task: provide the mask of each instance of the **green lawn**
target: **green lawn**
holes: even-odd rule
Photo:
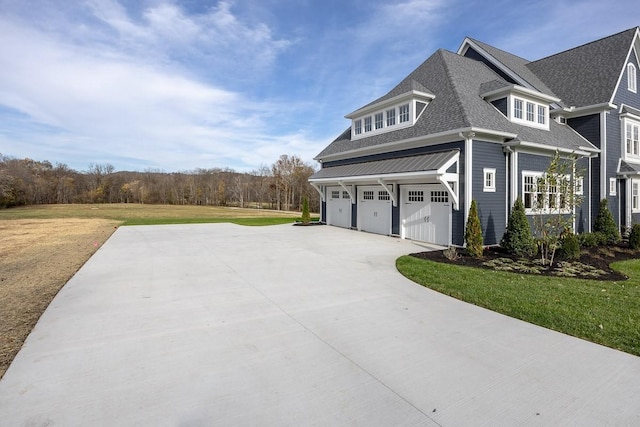
[[[210,223],[230,222],[242,225],[270,225],[291,223],[300,217],[300,213],[258,209],[247,209],[223,207],[176,205],[111,204],[70,204],[68,205],[42,205],[5,209],[0,209],[0,221],[6,219],[43,219],[66,218],[101,218],[121,221],[123,225],[146,225],[169,224]]]
[[[509,316],[636,355],[640,355],[640,259],[613,263],[612,267],[628,276],[629,280],[614,282],[535,276],[457,266],[404,256],[396,261],[397,269],[408,278],[426,287],[456,298]]]

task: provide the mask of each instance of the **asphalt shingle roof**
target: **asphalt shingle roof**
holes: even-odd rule
[[[386,95],[373,102],[376,103],[407,92],[419,84],[435,95],[435,99],[431,101],[414,126],[359,139],[351,140],[350,127],[321,152],[317,157],[321,159],[326,156],[449,131],[473,127],[517,134],[520,140],[561,148],[574,149],[590,145],[587,141],[567,126],[551,121],[549,131],[529,127],[511,122],[488,102],[481,98],[480,93],[489,86],[505,85],[509,84],[483,63],[445,50],[438,50]]]
[[[622,174],[640,174],[640,165],[636,164],[628,163],[624,161],[621,161],[619,170],[618,172]]]
[[[565,106],[571,106],[580,107],[611,102],[619,76],[622,71],[637,28],[637,27],[628,30],[530,63],[525,66],[542,79],[563,102]]]
[[[549,95],[557,97],[555,93],[530,69],[528,68],[529,60],[499,49],[490,45],[474,39],[469,38],[471,41],[484,50],[498,61],[504,65],[519,77],[531,85],[535,89],[540,92]]]

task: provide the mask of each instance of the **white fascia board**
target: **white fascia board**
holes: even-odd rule
[[[610,102],[606,102],[608,103],[604,103],[580,107],[572,107],[555,110],[550,110],[551,117],[560,116],[567,118],[582,116],[589,114],[594,114],[599,113],[603,111],[608,111],[618,109],[617,105]]]
[[[378,182],[380,180],[386,181],[391,180],[396,180],[409,179],[419,177],[431,177],[436,178],[442,174],[435,171],[418,171],[416,172],[405,172],[385,174],[375,175],[366,175],[342,177],[330,178],[309,179],[309,183],[336,183],[347,182],[370,181]]]
[[[627,65],[629,62],[629,58],[634,49],[634,45],[640,47],[640,34],[638,29],[636,29],[636,34],[635,34],[632,42],[629,47],[625,60],[623,67],[620,73],[612,94],[611,93],[610,103],[613,103],[615,96],[619,89],[622,82],[623,75],[625,74]]]
[[[314,158],[317,162],[323,162],[346,159],[356,156],[358,157],[366,155],[384,153],[413,148],[421,146],[428,143],[439,144],[450,142],[460,141],[459,133],[473,132],[477,134],[496,136],[504,140],[508,140],[516,138],[517,134],[513,133],[474,127],[467,127],[412,138],[356,149]]]
[[[561,102],[561,99],[550,95],[545,94],[536,90],[530,89],[520,85],[513,84],[491,91],[481,94],[482,98],[489,100],[499,99],[504,96],[505,97],[512,94],[518,94],[530,98],[543,101],[549,104]]]
[[[594,154],[594,150],[587,147],[580,147],[579,146],[580,150],[556,147],[538,143],[523,141],[519,141],[515,142],[506,143],[505,145],[511,147],[520,147],[529,148],[537,150],[552,151],[550,152],[557,151],[562,153],[571,154],[575,154],[582,157],[590,157]],[[590,151],[586,151],[587,148]]]
[[[422,100],[429,102],[435,99],[436,95],[420,91],[413,90],[394,97],[359,109],[346,115],[345,118],[349,119],[353,119],[371,112],[377,111],[402,102],[406,100]]]

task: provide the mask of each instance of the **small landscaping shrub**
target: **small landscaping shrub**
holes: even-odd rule
[[[452,246],[449,247],[443,251],[443,254],[448,260],[453,261],[457,260],[460,256],[457,251],[456,247]]]
[[[620,232],[610,211],[608,208],[608,203],[607,199],[602,199],[600,202],[599,211],[594,224],[594,231],[603,233],[606,237],[606,243],[611,244],[619,242],[621,238]]]
[[[465,238],[466,248],[470,255],[477,258],[482,257],[483,251],[483,238],[481,226],[477,208],[476,201],[472,200],[468,218],[465,230]]]
[[[630,248],[636,250],[640,249],[640,224],[633,224],[629,236],[629,244]]]
[[[605,234],[601,232],[588,232],[590,233],[585,233],[578,235],[578,239],[581,247],[586,248],[591,248],[606,244],[607,238]]]
[[[569,231],[563,236],[560,249],[560,254],[562,258],[567,259],[578,259],[580,256],[580,243],[577,236],[573,233]]]
[[[536,247],[535,241],[532,235],[530,225],[526,217],[524,205],[519,197],[514,204],[508,222],[506,230],[501,240],[500,245],[505,251],[518,257],[530,257],[535,255]]]

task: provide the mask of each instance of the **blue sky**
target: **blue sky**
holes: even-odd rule
[[[533,60],[639,25],[640,4],[637,0],[603,1],[506,1],[411,0],[399,1],[359,0],[138,0],[0,0],[0,154],[63,163],[82,172],[92,163],[113,165],[116,170],[159,170],[170,172],[219,167],[247,172],[272,163],[282,154],[298,155],[307,163],[350,124],[343,116],[383,95],[440,47],[455,52],[466,35]]]

